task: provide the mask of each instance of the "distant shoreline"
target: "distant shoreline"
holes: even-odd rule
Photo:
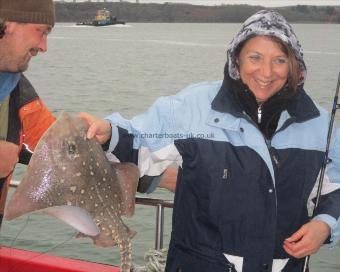
[[[117,18],[131,23],[135,22],[182,23],[238,23],[242,22],[252,14],[259,10],[268,8],[259,6],[241,5],[202,6],[186,4],[177,4],[173,3],[157,4],[150,3],[146,4],[139,4],[127,2],[83,2],[79,3],[55,2],[57,22],[76,22],[93,19],[96,10],[105,8],[111,11]],[[279,11],[291,23],[305,23],[307,24],[316,23],[329,24],[327,23],[340,24],[340,6],[320,6],[298,5],[296,6],[279,7],[270,9]]]

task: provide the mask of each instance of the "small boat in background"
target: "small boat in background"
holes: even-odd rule
[[[110,11],[104,8],[105,9],[98,10],[94,19],[95,20],[89,21],[83,21],[76,23],[76,25],[95,26],[106,26],[120,24],[125,24],[125,22],[117,19],[115,16],[112,16]]]

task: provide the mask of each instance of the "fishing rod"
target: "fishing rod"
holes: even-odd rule
[[[340,108],[340,104],[338,104],[338,99],[340,84],[340,71],[338,77],[337,85],[333,102],[332,112],[331,113],[331,117],[329,123],[327,138],[327,141],[323,164],[320,170],[320,174],[319,179],[315,204],[313,209],[311,218],[313,218],[319,203],[321,197],[321,193],[323,185],[325,172],[326,167],[329,161],[328,155],[330,146],[331,138],[336,110]],[[310,255],[309,255],[305,257],[304,264],[302,272],[309,272],[309,265]]]

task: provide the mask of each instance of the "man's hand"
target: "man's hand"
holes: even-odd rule
[[[111,137],[112,130],[109,121],[103,119],[99,119],[94,116],[84,112],[80,112],[78,116],[87,122],[90,126],[87,133],[87,138],[92,139],[90,138],[96,137],[97,141],[101,144],[103,144],[107,142]]]
[[[0,178],[6,177],[13,171],[15,166],[19,159],[18,155],[19,149],[18,145],[16,145],[12,143],[4,141],[0,141]]]
[[[296,232],[291,236],[284,241],[283,247],[288,254],[296,258],[302,258],[308,255],[310,255],[318,251],[319,249],[330,234],[330,228],[325,222],[318,220],[313,220],[302,226],[297,232]]]

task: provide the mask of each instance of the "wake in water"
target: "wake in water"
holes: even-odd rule
[[[1,269],[3,269],[8,272],[13,272],[18,271],[17,268],[29,263],[49,253],[68,242],[74,238],[76,237],[77,233],[73,232],[70,236],[63,241],[51,247],[44,251],[39,252],[35,251],[37,254],[29,258],[20,260],[18,259],[11,259],[6,261],[4,258],[0,258],[0,265]],[[8,255],[12,256],[12,249],[15,245],[23,231],[29,226],[30,216],[27,216],[27,217],[23,225],[13,239],[12,238],[9,246],[8,246],[10,254]],[[4,238],[8,238],[6,237],[1,237]]]
[[[309,54],[313,54],[328,55],[339,55],[339,52],[334,52],[328,51],[330,52],[325,51],[327,52],[321,51],[304,51],[304,53]]]
[[[86,25],[82,25],[70,24],[72,25],[57,24],[56,27],[61,27],[65,28],[69,27],[74,28],[127,28],[132,27],[132,25],[126,24],[120,24],[104,26],[99,26],[101,27]]]

